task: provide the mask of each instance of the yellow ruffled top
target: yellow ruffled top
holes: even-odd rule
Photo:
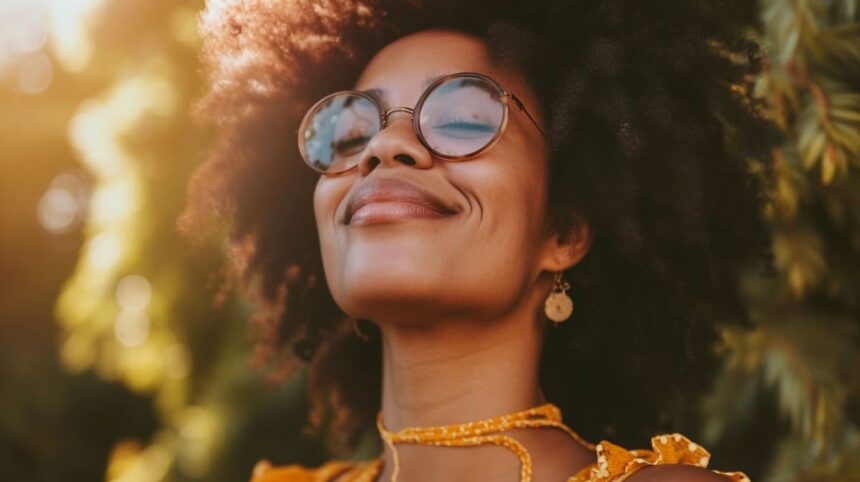
[[[706,468],[710,458],[710,453],[702,447],[680,433],[658,435],[651,438],[651,449],[641,449],[629,450],[607,441],[602,441],[594,446],[596,460],[569,477],[568,482],[621,482],[642,468],[653,465],[676,464],[686,464]],[[383,461],[380,457],[369,461],[332,460],[317,468],[310,468],[297,464],[282,466],[273,466],[266,460],[260,461],[254,468],[251,482],[329,482],[338,477],[337,482],[374,482],[382,468]],[[712,472],[725,476],[728,482],[750,482],[749,477],[742,472],[725,472],[712,469]]]

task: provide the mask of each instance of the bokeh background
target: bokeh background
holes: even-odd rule
[[[227,251],[217,235],[195,249],[180,239],[174,225],[185,199],[185,185],[192,169],[199,164],[214,134],[190,122],[189,105],[202,91],[196,18],[204,0],[0,0],[0,357],[0,481],[246,481],[256,460],[316,465],[328,459],[324,441],[300,430],[307,410],[302,369],[286,382],[273,384],[254,366],[248,323],[254,304],[229,289],[219,269]],[[758,0],[750,33],[767,47],[769,62],[753,93],[767,101],[768,114],[784,133],[784,143],[772,153],[771,199],[763,213],[772,228],[775,277],[751,268],[744,276],[744,290],[754,329],[725,331],[719,347],[726,361],[710,395],[689,401],[701,408],[701,424],[679,429],[712,450],[717,468],[746,471],[755,481],[860,481],[860,107],[860,6],[856,0]],[[354,456],[366,459],[380,449],[372,438]]]

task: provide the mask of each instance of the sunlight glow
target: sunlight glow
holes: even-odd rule
[[[37,216],[41,226],[50,233],[57,234],[68,232],[79,226],[83,218],[87,194],[86,186],[80,178],[73,174],[66,173],[56,176],[40,199],[37,208]]]
[[[130,180],[116,180],[99,185],[95,190],[90,202],[90,220],[94,222],[103,222],[105,223],[124,219],[131,214],[138,208],[140,201],[137,191],[137,186]]]
[[[38,94],[43,92],[48,89],[53,79],[53,66],[49,57],[43,53],[39,52],[28,56],[23,59],[18,66],[17,79],[18,89],[25,94]]]
[[[48,8],[48,18],[50,34],[50,41],[52,49],[64,68],[71,72],[79,72],[88,66],[93,54],[93,46],[89,33],[89,27],[95,13],[105,0],[43,0]]]
[[[142,311],[147,307],[150,301],[152,289],[150,284],[145,277],[138,275],[129,275],[122,278],[117,285],[116,294],[117,301],[123,310],[134,311]]]
[[[119,239],[116,235],[109,233],[101,233],[90,239],[87,246],[86,253],[88,262],[95,268],[101,270],[106,270],[114,266],[120,259],[122,252],[122,246]]]
[[[48,38],[45,7],[42,0],[2,0],[0,4],[0,79],[7,78],[11,81],[11,87],[19,92],[32,95],[44,92],[53,80],[53,65],[51,59],[42,51]]]
[[[114,325],[114,333],[118,342],[124,346],[129,347],[134,347],[142,345],[148,338],[150,331],[150,321],[148,316],[144,312],[124,310],[117,315]]]

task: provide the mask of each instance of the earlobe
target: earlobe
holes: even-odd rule
[[[556,233],[551,237],[549,245],[549,256],[547,256],[545,270],[550,271],[563,271],[577,264],[585,257],[591,246],[595,235],[594,230],[583,220],[578,220],[569,232],[564,235]]]

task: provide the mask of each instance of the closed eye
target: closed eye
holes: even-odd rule
[[[443,135],[458,138],[469,138],[477,135],[482,136],[495,133],[497,129],[494,125],[462,119],[456,119],[439,123],[432,128]]]
[[[354,154],[361,150],[370,140],[369,136],[363,135],[359,135],[348,138],[339,140],[333,143],[333,150],[339,155],[349,155]]]

